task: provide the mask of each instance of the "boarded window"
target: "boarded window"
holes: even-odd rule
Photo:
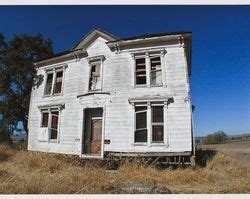
[[[135,141],[136,143],[141,142],[147,142],[147,107],[145,106],[141,107],[136,107],[135,110],[136,123],[135,132]]]
[[[164,119],[163,110],[163,106],[152,106],[152,114],[151,112],[152,118],[152,142],[163,142],[164,140]]]
[[[161,85],[162,83],[162,76],[161,61],[160,57],[155,57],[150,59],[150,63],[151,67],[150,74],[151,85]]]
[[[95,63],[97,64],[93,64],[91,67],[91,72],[89,82],[89,90],[100,90],[101,88],[101,82],[100,75],[101,67],[101,63]]]
[[[41,127],[48,127],[48,125],[49,113],[45,112],[43,112],[42,115],[42,122]]]
[[[58,133],[58,118],[59,112],[57,111],[52,111],[51,114],[51,122],[50,135],[50,139],[57,139]]]
[[[136,85],[145,85],[146,83],[146,67],[145,58],[139,58],[141,59],[136,59]]]
[[[56,73],[55,88],[55,92],[53,92],[57,94],[61,93],[62,89],[62,83],[63,75],[63,71],[60,71]]]
[[[53,77],[53,73],[49,73],[48,75],[47,73],[47,80],[46,84],[45,95],[50,95],[51,93],[52,87]]]

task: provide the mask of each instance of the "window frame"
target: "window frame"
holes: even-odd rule
[[[147,87],[166,87],[166,78],[164,73],[165,69],[165,58],[166,50],[164,49],[147,49],[149,50],[139,51],[131,51],[131,56],[132,56],[134,61],[133,74],[133,86],[134,88]],[[161,69],[161,83],[157,84],[152,84],[151,81],[151,58],[155,58],[156,57],[160,57]],[[136,73],[136,60],[141,58],[145,58],[146,72],[146,84],[137,84]]]
[[[130,102],[132,106],[134,114],[134,126],[133,135],[132,143],[130,143],[134,146],[149,146],[147,147],[156,146],[163,146],[167,147],[169,146],[168,142],[169,138],[169,134],[167,130],[167,101],[162,101],[158,102],[152,101],[147,102],[143,101],[139,102],[136,100],[135,101],[137,102]],[[142,107],[140,106],[145,106],[147,107],[145,111],[146,111],[147,119],[146,118],[147,126],[147,142],[136,142],[135,140],[136,124],[136,107]],[[155,125],[162,125],[163,131],[163,141],[153,141],[153,126]],[[153,113],[152,115],[153,108],[151,108],[157,106],[162,107],[163,115],[163,119],[162,117],[163,122],[153,122]]]
[[[44,88],[44,92],[43,97],[49,97],[58,96],[62,96],[63,94],[64,83],[65,75],[65,71],[67,70],[65,70],[67,66],[66,65],[64,66],[53,68],[52,68],[45,70],[46,75],[46,79]],[[57,73],[60,73],[58,72],[62,72],[62,76],[61,91],[60,93],[55,93],[56,81]],[[46,93],[47,87],[47,82],[48,76],[49,74],[53,74],[52,79],[52,86],[50,94],[48,94]]]
[[[101,91],[103,90],[103,73],[104,63],[105,59],[106,59],[104,55],[97,55],[99,56],[95,56],[87,58],[88,63],[89,67],[89,74],[87,86],[86,91],[92,93],[90,92]],[[92,66],[96,64],[96,63],[100,63],[100,89],[96,90],[92,90],[88,89],[90,88],[90,80],[91,76]]]
[[[134,60],[135,62],[134,75],[135,81],[135,86],[138,87],[143,87],[147,86],[147,68],[146,57],[144,56],[137,56],[137,58],[136,56]],[[137,71],[137,65],[136,61],[140,59],[144,59],[145,61],[145,76],[146,80],[145,84],[137,84],[137,72],[141,72],[142,71]]]
[[[93,61],[89,63],[90,69],[90,71],[88,81],[88,91],[90,92],[101,91],[102,89],[102,61],[100,60],[97,60]],[[95,65],[95,68],[98,63],[100,67],[99,71],[100,70],[99,78],[100,80],[100,88],[98,89],[90,89],[90,80],[92,77],[92,67],[94,67]]]
[[[163,104],[159,105],[161,104],[152,104],[151,107],[151,132],[152,136],[151,143],[164,143],[164,133],[165,135],[164,128],[164,106]],[[153,128],[155,126],[162,126],[163,132],[163,140],[161,141],[154,141],[153,138],[153,133],[154,135]],[[161,107],[162,109],[162,122],[154,122],[153,119],[154,118],[153,109],[155,107]]]
[[[149,58],[149,62],[150,66],[149,69],[150,69],[149,73],[150,85],[151,87],[158,86],[162,86],[163,84],[163,80],[162,67],[163,63],[162,65],[162,60],[160,55],[153,55],[155,56],[150,56]],[[158,73],[156,72],[161,71],[161,83],[152,84],[152,78],[151,80],[152,76],[152,71],[156,71],[154,72]],[[160,69],[158,69],[152,70],[152,62],[150,61],[155,58],[159,58],[160,60],[160,67],[161,65]]]
[[[47,128],[48,134],[47,142],[48,141],[50,143],[59,143],[60,129],[60,125],[61,125],[60,121],[61,117],[61,109],[59,108],[44,108],[42,109],[41,110],[41,117],[40,128]],[[57,138],[55,139],[51,139],[52,120],[52,116],[53,116],[52,112],[58,112],[57,118],[58,116],[57,123]],[[48,113],[48,122],[47,127],[42,126],[43,120],[43,115],[44,113]]]
[[[134,133],[134,144],[138,145],[142,144],[143,145],[148,143],[148,135],[149,131],[148,133],[147,123],[148,125],[147,116],[147,105],[138,105],[136,106],[135,107],[135,112],[134,110],[135,118],[135,123],[134,128],[135,126]],[[145,124],[146,122],[146,127],[144,128],[139,128],[137,129],[137,124],[136,119],[137,121],[137,114],[141,114],[139,113],[146,113],[146,119]],[[146,136],[147,140],[146,138],[147,141],[145,142],[136,142],[135,140],[136,134],[135,136],[136,132],[137,131],[144,131],[142,130],[146,130]],[[146,109],[145,110],[137,111],[136,112],[136,107],[146,107]]]

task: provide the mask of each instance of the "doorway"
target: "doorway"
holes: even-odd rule
[[[84,125],[85,123],[84,135],[83,148],[83,152],[85,155],[96,156],[101,156],[102,152],[102,137],[103,109],[101,108],[88,108],[86,109],[85,110],[85,118]]]

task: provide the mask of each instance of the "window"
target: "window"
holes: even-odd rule
[[[143,107],[135,107],[135,115],[136,119],[135,130],[135,139],[134,137],[135,143],[143,142],[147,142],[147,107],[145,106],[141,106]]]
[[[161,85],[162,83],[162,74],[161,65],[161,61],[160,57],[153,57],[155,58],[150,58],[150,79],[151,85]]]
[[[163,136],[164,134],[164,127],[163,110],[163,106],[152,106],[151,110],[152,126],[152,142],[163,142],[164,140]]]
[[[101,80],[100,75],[101,67],[101,63],[97,63],[95,64],[91,64],[91,72],[89,82],[89,90],[100,90],[101,88]]]
[[[52,111],[51,114],[51,118],[50,133],[50,139],[57,139],[58,133],[58,118],[59,112],[57,111]]]
[[[58,70],[60,71],[56,71],[47,73],[47,79],[45,89],[45,95],[48,96],[53,95],[57,95],[62,93],[62,89],[63,75],[63,70]]]
[[[42,113],[42,118],[41,127],[45,128],[46,127],[48,128],[49,138],[49,140],[57,140],[58,136],[59,122],[59,111],[57,110],[53,110],[54,109],[50,110],[43,110]]]
[[[135,104],[135,126],[134,139],[134,143],[146,143],[150,145],[150,144],[155,143],[164,143],[164,105],[160,103],[161,104],[157,104],[150,101],[149,105],[148,103],[144,105],[143,103],[137,104]]]
[[[135,72],[134,79],[134,85],[137,86],[149,86],[147,87],[154,86],[165,86],[164,73],[162,72],[163,66],[164,68],[162,61],[163,60],[165,51],[163,50],[161,51],[148,52],[142,53],[132,54],[134,58],[135,64],[135,69],[134,74]]]
[[[48,127],[48,125],[49,113],[47,112],[43,112],[42,115],[42,122],[41,127]]]
[[[60,94],[62,89],[62,83],[63,75],[63,71],[60,71],[56,73],[55,88],[55,92],[54,93],[56,94]]]
[[[136,59],[136,85],[146,85],[147,81],[146,83],[146,65],[145,58],[139,58],[141,59]]]
[[[48,75],[47,73],[47,79],[45,91],[45,95],[50,95],[52,90],[53,75],[53,73],[49,73]]]

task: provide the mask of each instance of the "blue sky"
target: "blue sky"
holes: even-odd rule
[[[195,106],[194,118],[196,135],[204,135],[219,130],[224,130],[227,134],[238,133],[250,133],[250,52],[249,48],[250,44],[250,6],[12,6],[0,6],[0,32],[4,33],[5,37],[9,39],[15,34],[21,34],[25,33],[32,34],[40,33],[52,39],[55,53],[67,50],[75,44],[91,29],[95,27],[101,28],[122,38],[148,33],[168,32],[179,31],[192,31],[193,35],[192,52],[192,68],[191,83],[192,101]]]

